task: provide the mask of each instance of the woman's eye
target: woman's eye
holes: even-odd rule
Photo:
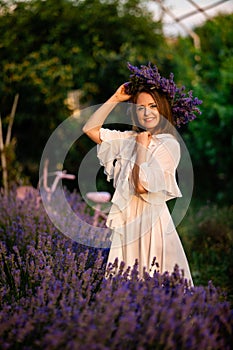
[[[137,106],[137,111],[141,111],[144,110],[144,107],[140,106],[138,108]]]
[[[151,109],[156,109],[157,108],[157,104],[151,104],[151,105],[147,107],[141,106],[139,106],[135,109],[139,112],[141,112],[148,109],[148,110]]]

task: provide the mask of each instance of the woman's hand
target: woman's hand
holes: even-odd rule
[[[151,140],[151,136],[152,137],[150,132],[146,131],[142,132],[141,132],[136,135],[136,142],[147,148]]]
[[[127,83],[125,83],[121,85],[116,91],[110,99],[109,101],[114,102],[124,102],[130,99],[131,97],[131,95],[126,94],[125,85]]]

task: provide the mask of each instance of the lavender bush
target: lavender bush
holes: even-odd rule
[[[0,208],[0,318],[1,322],[0,333],[0,349],[38,349],[53,350],[58,349],[77,350],[138,349],[180,349],[231,349],[232,339],[233,314],[229,304],[221,293],[210,283],[207,287],[199,286],[190,289],[176,266],[172,275],[155,273],[152,279],[145,270],[143,281],[138,278],[137,263],[130,269],[124,268],[124,263],[115,262],[106,272],[108,278],[105,278],[106,251],[90,249],[73,242],[57,231],[48,218],[42,207],[36,210],[34,198],[28,198],[23,204],[15,200],[13,193],[7,198],[1,195]],[[85,204],[77,197],[77,209],[82,215],[86,215]]]

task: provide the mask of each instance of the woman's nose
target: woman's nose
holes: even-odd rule
[[[150,114],[150,110],[147,108],[144,109],[144,114],[145,116]]]

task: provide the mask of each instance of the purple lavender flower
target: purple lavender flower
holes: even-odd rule
[[[170,72],[169,80],[161,76],[156,65],[152,66],[150,62],[147,66],[141,65],[139,68],[128,63],[128,67],[132,74],[130,76],[129,81],[126,86],[126,90],[127,94],[132,95],[138,91],[139,87],[143,86],[151,89],[155,89],[164,93],[165,93],[171,105],[172,112],[175,124],[178,128],[182,124],[186,124],[196,118],[196,114],[201,114],[201,112],[197,106],[203,103],[197,97],[193,98],[192,91],[185,92],[185,87],[178,88],[174,81],[174,74]]]
[[[175,266],[172,274],[155,272],[153,278],[144,270],[144,279],[139,278],[137,261],[133,267],[127,267],[124,263],[117,260],[107,268],[108,278],[105,278],[105,263],[103,251],[94,251],[73,242],[57,231],[42,208],[36,209],[29,205],[22,206],[14,200],[14,193],[7,198],[0,194],[0,339],[1,349],[34,349],[53,350],[60,349],[71,350],[75,349],[86,350],[104,349],[115,350],[154,349],[158,348],[166,350],[226,349],[230,350],[232,343],[233,315],[230,305],[213,285],[189,287],[179,268]],[[80,214],[85,211],[84,204],[75,193],[71,199],[77,206]],[[157,264],[155,258],[151,265]]]

